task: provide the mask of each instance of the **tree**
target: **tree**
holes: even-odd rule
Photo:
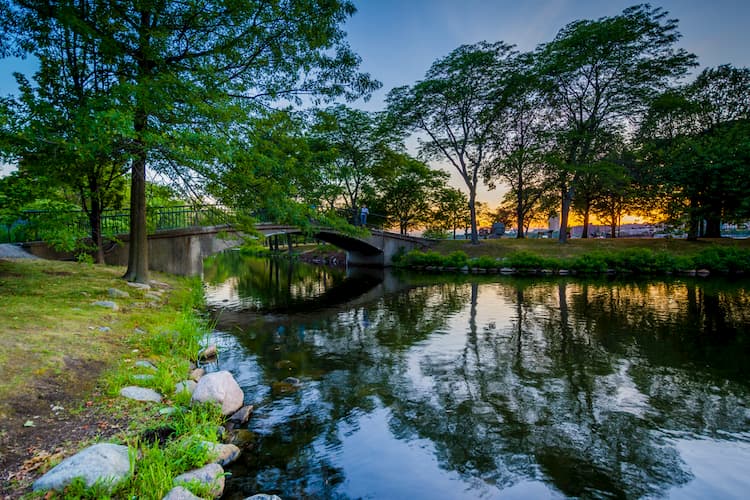
[[[394,158],[399,155],[393,151],[401,148],[400,137],[393,128],[385,126],[381,114],[352,109],[341,104],[323,111],[318,112],[312,130],[313,137],[319,140],[328,152],[327,157],[322,157],[326,164],[323,171],[327,173],[327,184],[339,187],[332,190],[340,196],[354,220],[364,194],[374,197],[377,179],[391,176],[395,163],[385,160],[389,157]]]
[[[673,91],[666,92],[654,101],[640,131],[641,156],[648,167],[652,184],[660,187],[666,211],[674,220],[683,215],[688,219],[688,238],[695,239],[700,236],[721,237],[721,219],[735,219],[750,216],[750,205],[747,194],[750,189],[750,87],[750,69],[724,65],[717,68],[707,68],[693,82]]]
[[[515,223],[517,230],[516,238],[521,239],[525,237],[526,219],[545,192],[549,183],[546,161],[550,135],[547,127],[550,120],[539,89],[539,83],[530,73],[528,56],[518,58],[510,90],[513,97],[508,100],[508,108],[501,126],[495,129],[494,147],[496,151],[496,160],[486,166],[484,173],[485,181],[492,190],[496,185],[495,177],[510,187],[510,193],[514,199],[513,208]]]
[[[359,61],[347,45],[340,25],[356,10],[349,0],[314,0],[187,2],[161,0],[110,2],[96,2],[84,9],[74,0],[51,4],[44,0],[17,0],[15,9],[23,18],[18,25],[29,25],[23,19],[33,19],[35,26],[60,24],[89,40],[106,60],[112,62],[114,74],[128,92],[121,100],[121,107],[131,113],[131,228],[129,263],[125,278],[143,283],[148,280],[145,185],[147,168],[173,169],[175,178],[189,169],[200,172],[219,158],[232,153],[218,137],[231,135],[234,123],[241,123],[264,105],[280,98],[293,98],[301,93],[326,98],[342,95],[355,97],[376,87],[368,76],[355,72]]]
[[[619,15],[595,20],[580,20],[569,24],[558,33],[554,40],[539,47],[535,53],[537,72],[543,83],[547,103],[559,118],[556,124],[557,159],[555,172],[561,199],[561,228],[567,227],[569,211],[584,168],[601,159],[606,154],[607,136],[624,134],[626,119],[636,119],[645,109],[652,98],[695,64],[695,57],[683,50],[673,47],[679,38],[676,20],[668,19],[665,11],[645,5],[627,8]],[[567,239],[566,231],[560,230],[560,241],[564,243]]]
[[[431,219],[431,225],[443,230],[452,231],[453,239],[456,240],[456,230],[459,228],[466,228],[470,223],[470,214],[468,200],[467,196],[459,190],[448,186],[444,186],[437,192],[433,205]]]
[[[391,153],[386,161],[392,163],[395,173],[392,177],[381,180],[381,192],[380,201],[388,222],[399,225],[400,234],[407,234],[410,227],[428,222],[431,212],[432,202],[450,175],[442,171],[430,169],[426,164],[403,153]]]
[[[16,74],[21,94],[15,108],[17,124],[8,151],[26,172],[70,188],[77,194],[80,206],[88,216],[91,239],[96,250],[95,259],[97,263],[104,263],[102,213],[106,208],[119,208],[128,163],[129,121],[133,118],[126,112],[117,111],[117,102],[121,85],[112,75],[113,70],[90,40],[61,23],[45,23],[36,18],[30,18],[30,22],[40,22],[31,26],[28,34],[40,67],[34,77],[36,85],[32,85],[24,76]],[[81,0],[70,8],[82,10],[94,9],[94,2]]]
[[[423,80],[410,87],[394,88],[387,97],[388,109],[393,120],[409,130],[422,132],[425,136],[420,139],[420,151],[425,159],[446,160],[455,168],[467,186],[470,217],[472,244],[478,244],[477,225],[475,207],[477,187],[481,171],[495,161],[492,145],[493,135],[502,117],[506,103],[505,97],[506,71],[510,68],[513,52],[510,46],[502,42],[491,43],[483,42],[473,45],[465,45],[456,49],[447,56],[434,62]]]

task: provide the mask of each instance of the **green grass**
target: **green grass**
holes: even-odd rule
[[[662,274],[697,269],[706,269],[712,272],[723,273],[750,272],[750,240],[715,239],[692,242],[676,239],[638,239],[591,240],[574,239],[563,245],[554,240],[482,240],[478,246],[465,241],[442,241],[427,252],[414,251],[400,257],[398,265],[410,267],[430,266],[441,267],[461,267],[490,269],[506,267],[519,270],[568,269],[583,273],[602,273],[611,270],[621,273]]]
[[[191,468],[205,464],[210,458],[200,441],[217,442],[217,428],[224,420],[217,405],[190,406],[189,393],[173,394],[175,384],[187,377],[190,359],[194,358],[212,328],[200,311],[203,298],[200,282],[163,275],[153,277],[170,285],[158,307],[150,307],[144,291],[128,287],[120,277],[125,269],[67,262],[0,260],[0,339],[5,347],[0,352],[0,367],[5,375],[0,381],[0,433],[5,433],[4,425],[20,425],[26,415],[16,414],[15,401],[40,401],[39,411],[48,411],[48,405],[36,388],[51,380],[68,388],[70,400],[65,405],[73,415],[83,416],[92,400],[97,418],[112,421],[127,417],[129,423],[126,428],[108,440],[127,444],[133,457],[140,457],[134,463],[134,475],[111,492],[112,498],[160,498],[172,488],[173,477]],[[149,405],[120,398],[117,394],[124,385],[137,385],[155,388],[167,398],[163,405]],[[51,494],[50,498],[108,498],[110,494],[101,484],[88,488],[76,481],[63,492]],[[146,430],[165,426],[174,429],[175,437],[162,447],[140,439]],[[118,312],[90,305],[97,300],[114,300],[119,306]],[[131,297],[110,299],[107,288],[117,288],[129,293]],[[90,443],[65,443],[69,455]],[[150,360],[157,370],[135,367],[136,360]],[[174,405],[177,411],[170,415],[163,415],[158,411],[166,405]],[[207,488],[191,487],[196,494],[209,499]],[[152,374],[154,378],[148,381],[135,380],[135,374]],[[57,456],[38,471],[47,470],[55,464]],[[16,485],[21,492],[28,483]]]

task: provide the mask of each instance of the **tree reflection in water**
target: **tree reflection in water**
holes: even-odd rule
[[[665,496],[676,487],[690,488],[694,472],[681,456],[676,441],[710,438],[731,447],[733,442],[748,441],[750,294],[741,284],[687,281],[624,282],[520,279],[435,278],[428,284],[403,276],[401,290],[358,303],[355,297],[333,309],[258,317],[235,334],[219,336],[237,355],[226,363],[242,379],[245,370],[258,374],[245,389],[259,408],[249,427],[259,433],[258,448],[235,467],[228,485],[230,493],[277,492],[282,496],[322,498],[407,495],[422,497],[501,497],[507,492],[523,493],[533,485],[548,496],[605,497]],[[299,391],[275,392],[269,388],[288,375],[300,378],[304,384]],[[748,485],[745,477],[733,485],[721,485],[740,497]],[[704,459],[721,468],[721,453]]]

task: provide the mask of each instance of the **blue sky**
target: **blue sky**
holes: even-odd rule
[[[594,19],[617,14],[638,1],[598,0],[355,0],[358,11],[346,26],[351,46],[362,56],[362,67],[383,83],[383,88],[374,94],[370,103],[357,103],[360,107],[373,110],[380,109],[386,94],[393,87],[412,84],[423,77],[431,63],[460,45],[486,40],[514,44],[522,51],[533,50],[538,44],[550,41],[564,25],[578,19]],[[650,3],[669,12],[670,16],[679,20],[680,46],[697,55],[702,66],[712,66],[729,63],[739,66],[750,66],[750,0],[668,0]]]

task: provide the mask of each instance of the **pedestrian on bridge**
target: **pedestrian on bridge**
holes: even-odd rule
[[[363,204],[360,210],[360,225],[365,226],[367,222],[367,217],[369,213],[367,206]]]

